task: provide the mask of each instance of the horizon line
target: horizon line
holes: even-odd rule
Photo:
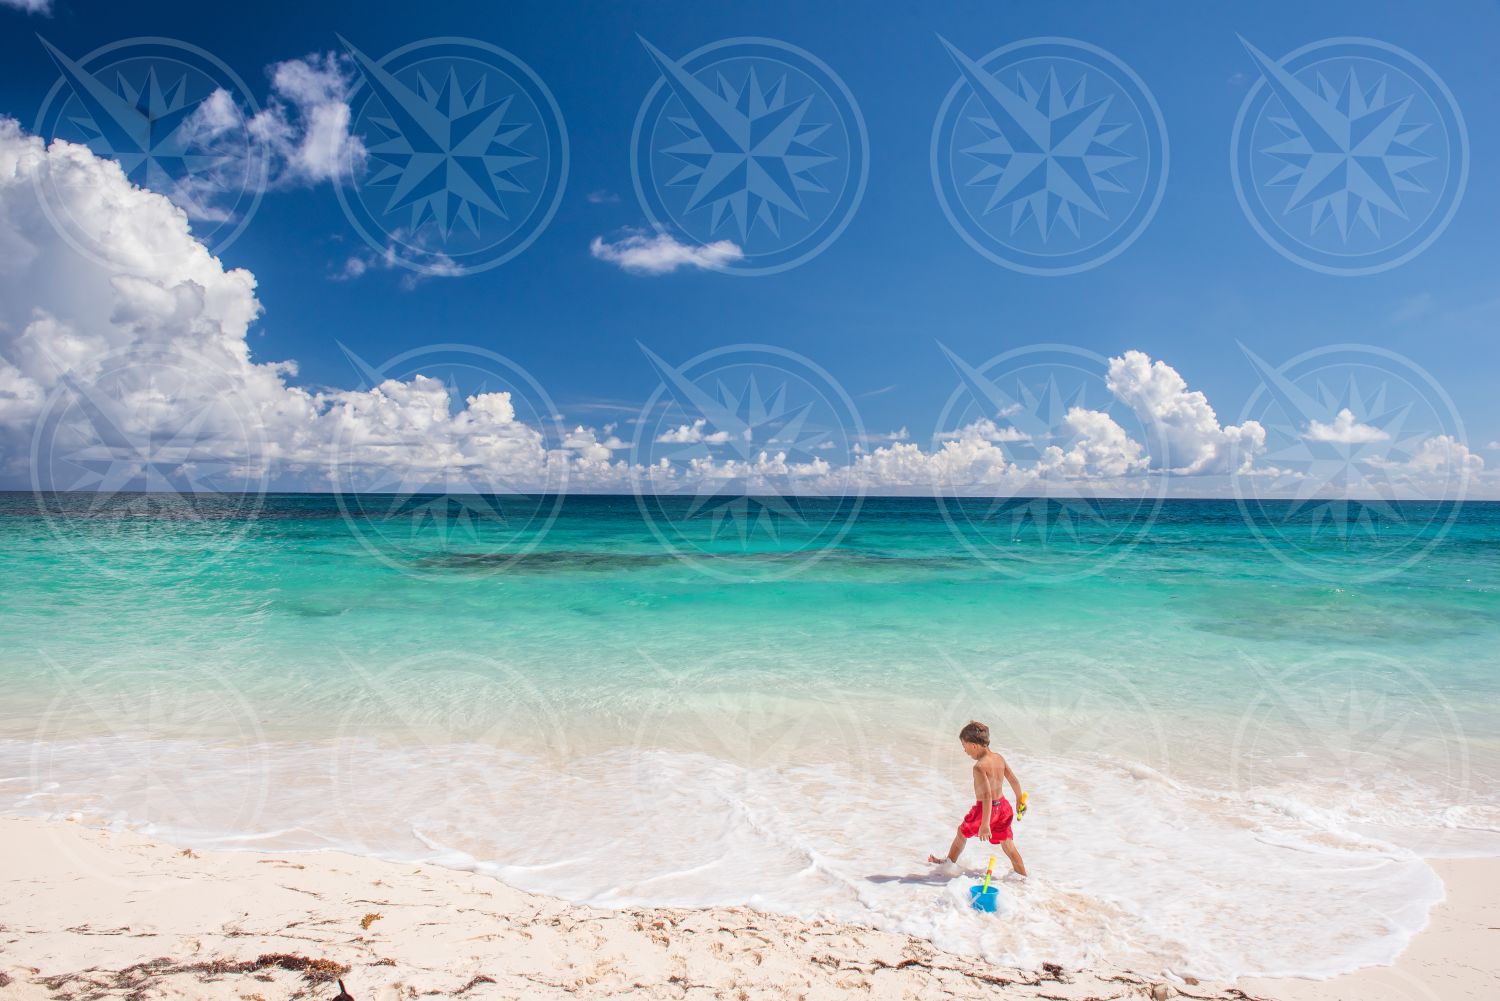
[[[833,496],[811,493],[768,493],[739,494],[743,498],[795,498],[800,500],[863,501],[875,499],[940,501],[945,500],[1045,500],[1140,501],[1145,503],[1279,501],[1313,503],[1319,500],[1354,502],[1455,504],[1500,504],[1500,498],[1442,498],[1386,497],[1378,495],[1299,498],[1295,496],[1267,495],[1244,498],[1232,496],[1167,496],[1156,498],[1146,495],[1076,495],[1058,497],[1042,494],[941,494],[868,493]],[[237,497],[437,497],[442,496],[495,498],[502,497],[587,497],[633,499],[693,498],[701,495],[687,492],[669,493],[631,493],[579,491],[549,492],[545,491],[473,492],[461,493],[450,491],[300,491],[296,490],[232,491],[194,493],[182,491],[141,490],[108,491],[109,496]],[[96,496],[106,492],[76,489],[47,491],[0,488],[0,496]]]

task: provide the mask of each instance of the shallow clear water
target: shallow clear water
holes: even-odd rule
[[[591,903],[740,904],[862,921],[1013,963],[1114,961],[1202,975],[1332,972],[1393,957],[1443,892],[1423,856],[1500,853],[1500,505],[1388,506],[1355,515],[1219,502],[1109,502],[1027,511],[917,499],[718,508],[624,497],[411,499],[62,497],[0,496],[0,685],[0,809],[138,826],[181,844],[278,849],[329,847],[483,868],[517,885]],[[965,909],[968,879],[933,880],[920,860],[946,846],[972,795],[955,732],[971,716],[986,721],[1031,794],[1033,808],[1016,835],[1036,878],[1004,887],[1001,922]],[[987,852],[971,846],[965,863],[982,868]]]

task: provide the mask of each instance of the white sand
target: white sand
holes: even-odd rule
[[[921,940],[827,922],[809,922],[736,908],[599,911],[517,891],[486,877],[429,866],[409,867],[341,854],[184,853],[136,835],[26,819],[0,819],[0,984],[0,999],[105,998],[262,999],[331,998],[337,990],[322,971],[336,968],[357,1001],[433,996],[475,998],[635,997],[685,999],[896,998],[1103,999],[1150,997],[1159,980],[1122,971],[1016,971],[941,952]],[[1444,864],[1453,894],[1395,970],[1367,971],[1331,982],[1267,981],[1251,984],[1156,987],[1185,997],[1424,1001],[1499,997],[1496,897],[1500,865],[1487,861]]]
[[[1394,967],[1371,968],[1327,981],[1294,981],[1248,980],[1239,985],[1252,994],[1270,994],[1283,1001],[1459,1001],[1463,999],[1500,999],[1500,859],[1438,860],[1432,863],[1444,881],[1448,898],[1433,911],[1427,928],[1415,938]]]

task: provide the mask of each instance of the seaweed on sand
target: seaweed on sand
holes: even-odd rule
[[[268,953],[251,960],[214,959],[189,963],[180,963],[164,957],[146,961],[113,972],[96,970],[45,978],[40,982],[59,997],[85,1001],[101,998],[122,992],[127,1001],[144,998],[148,987],[158,978],[187,973],[205,976],[261,974],[270,969],[278,969],[301,974],[306,985],[310,987],[334,981],[350,972],[350,967],[332,960],[284,953]]]

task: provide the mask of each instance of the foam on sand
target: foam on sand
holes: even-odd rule
[[[942,949],[1013,967],[1117,965],[1169,975],[1224,979],[1246,976],[1330,976],[1396,959],[1443,896],[1442,882],[1419,854],[1343,823],[1328,803],[1317,809],[1284,797],[1270,801],[1175,782],[1144,766],[1061,760],[1026,764],[1026,782],[1038,793],[1016,834],[1034,877],[1002,883],[1001,921],[978,915],[967,906],[968,878],[941,879],[921,859],[946,843],[966,801],[950,774],[900,756],[862,763],[859,773],[834,760],[792,766],[733,762],[695,752],[623,748],[593,753],[585,764],[478,745],[391,746],[360,739],[243,748],[158,740],[133,749],[114,737],[48,749],[53,785],[35,789],[24,779],[0,786],[10,811],[129,827],[186,846],[264,851],[336,850],[491,874],[512,886],[602,908],[751,906],[806,919],[830,918],[926,939]],[[0,741],[0,774],[22,775],[35,746]],[[963,863],[982,870],[986,852],[972,844]]]
[[[829,922],[808,922],[741,909],[599,911],[517,891],[482,876],[423,865],[415,868],[329,852],[291,856],[180,851],[133,835],[90,830],[74,824],[0,819],[0,837],[11,850],[0,856],[0,886],[25,886],[31,892],[0,894],[0,923],[7,929],[0,961],[8,996],[22,1001],[113,990],[195,1001],[236,1001],[248,995],[293,996],[341,977],[358,999],[437,995],[471,998],[681,998],[684,992],[757,1001],[793,997],[1028,998],[1143,995],[1154,987],[1150,979],[1123,971],[1014,970],[947,954],[917,939]],[[1192,992],[1203,999],[1244,997],[1202,985]]]

